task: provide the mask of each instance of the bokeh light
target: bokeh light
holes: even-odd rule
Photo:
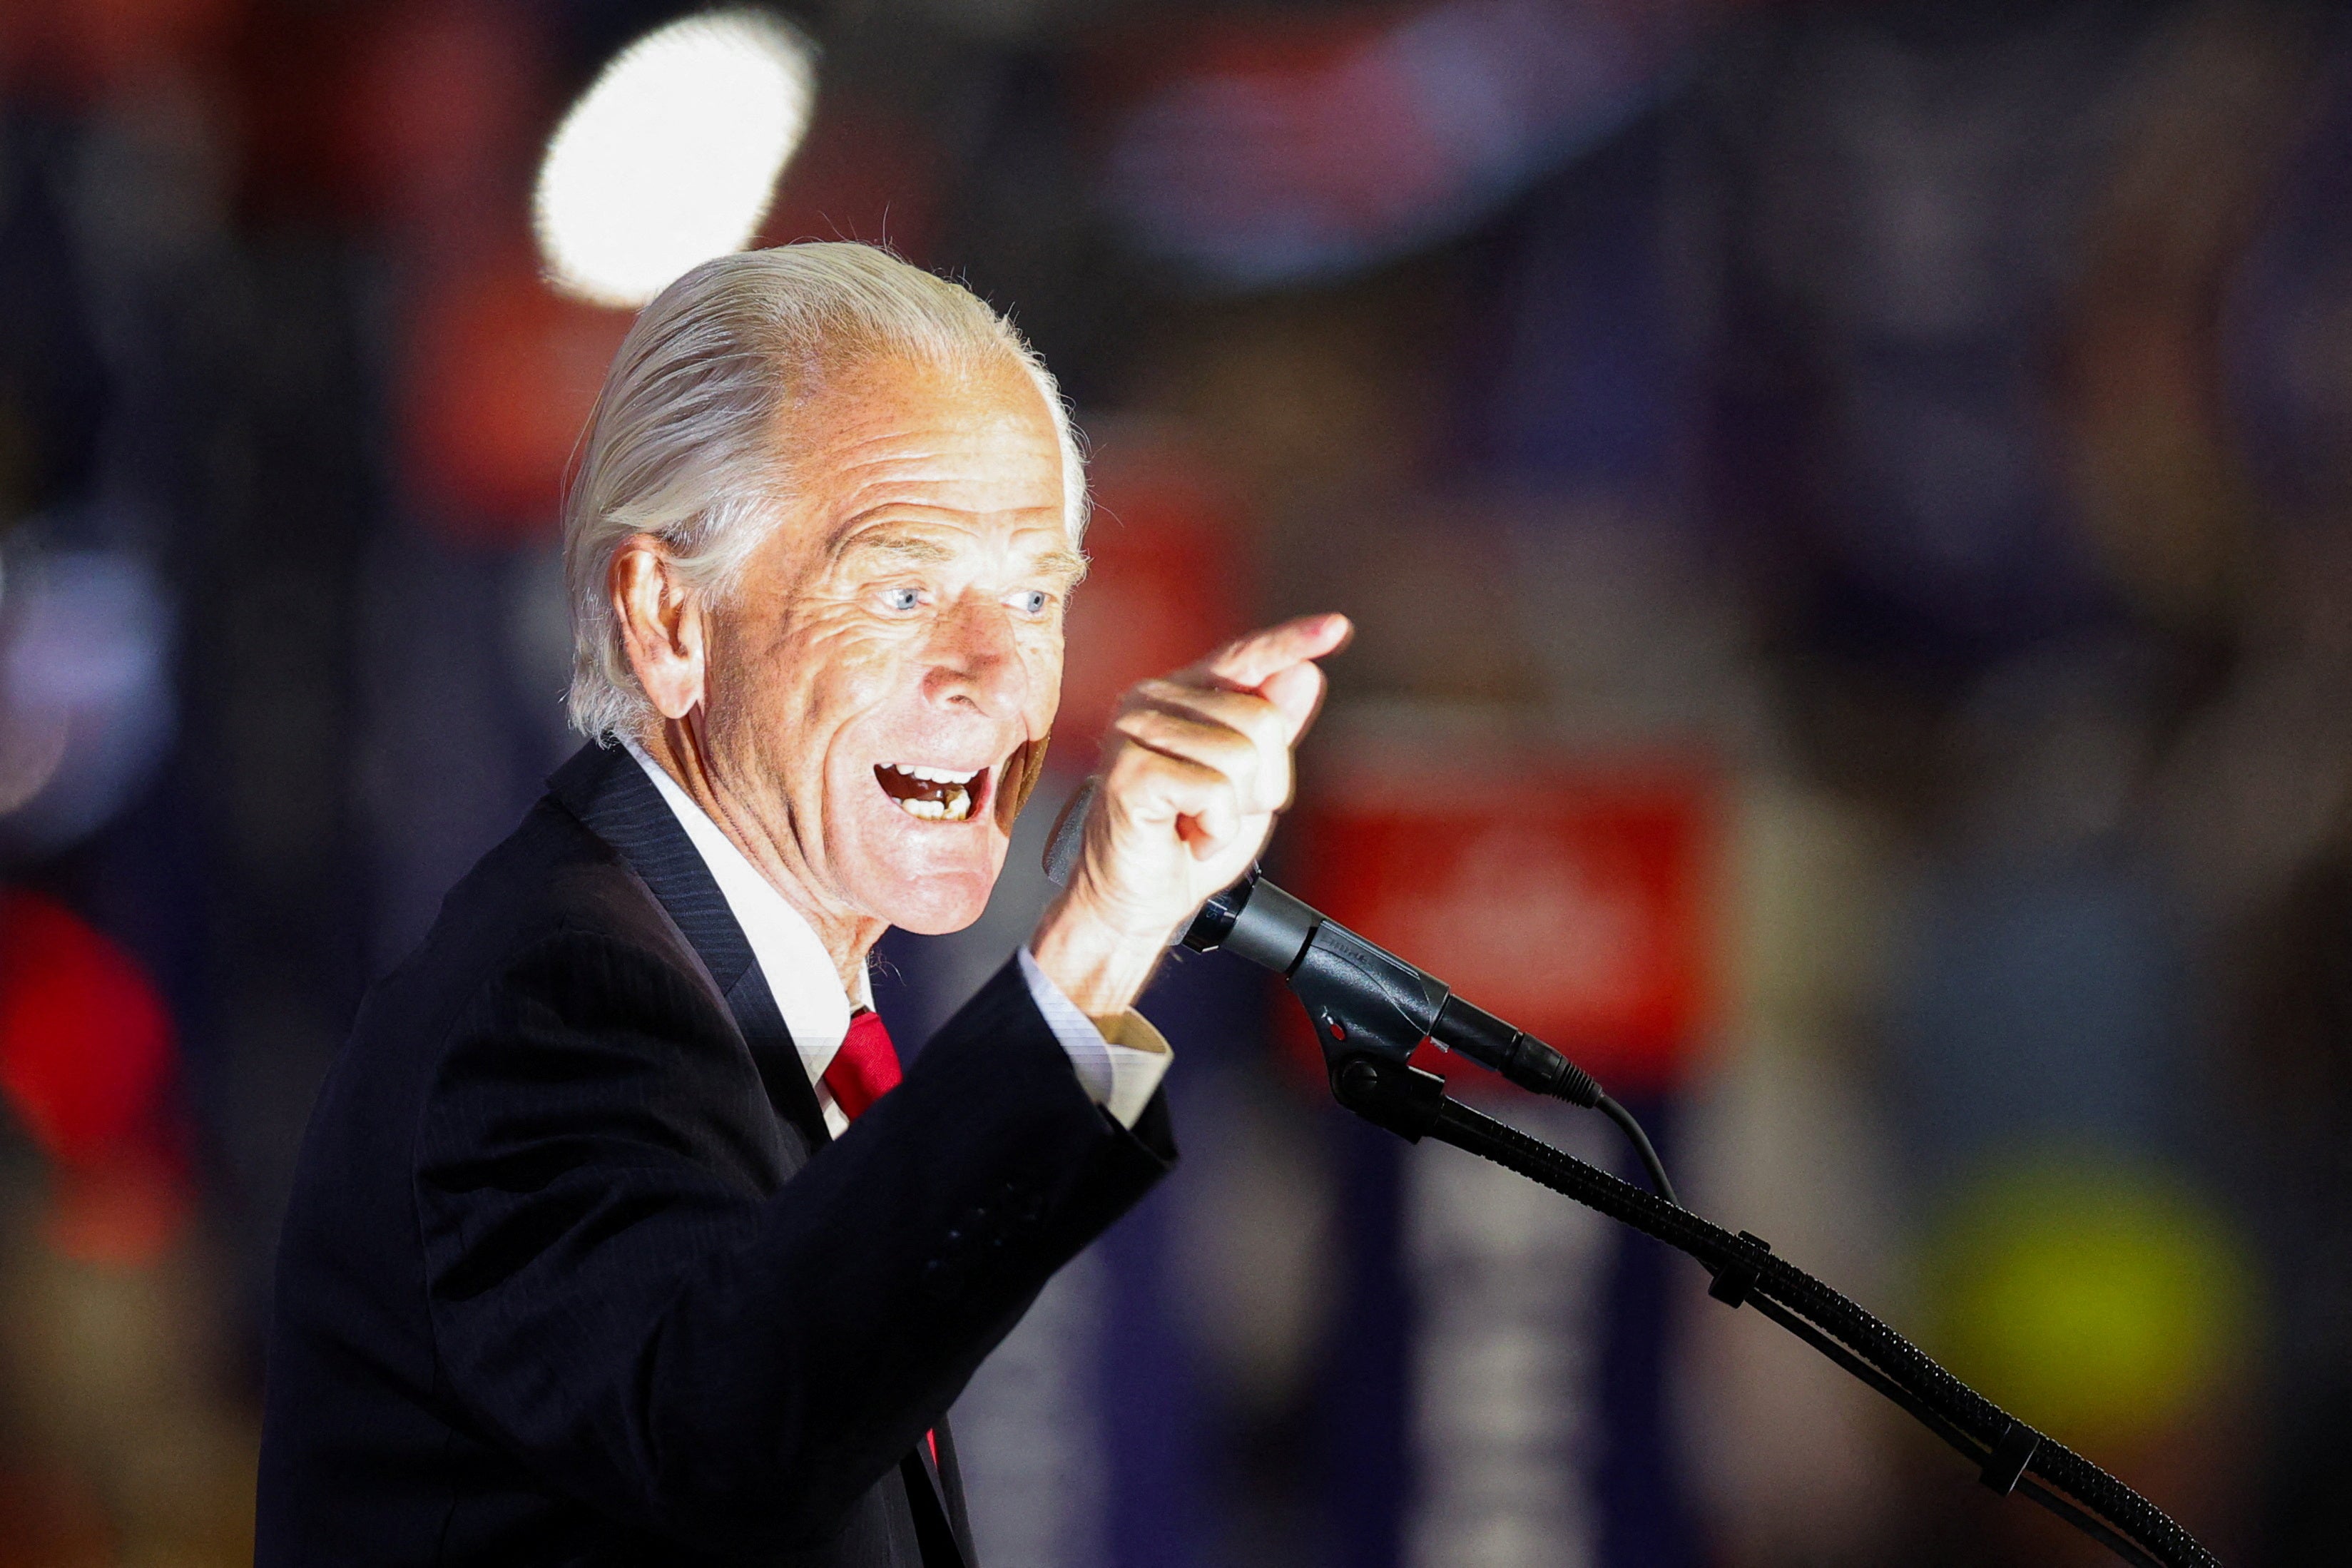
[[[0,1092],[26,1131],[48,1155],[67,1165],[91,1165],[117,1158],[126,1146],[152,1135],[173,1057],[173,1024],[151,981],[127,953],[56,901],[22,889],[0,892]]]
[[[171,743],[178,722],[168,668],[174,634],[174,611],[152,565],[135,553],[109,551],[72,551],[29,558],[12,573],[0,605],[0,837],[12,846],[55,849],[79,840],[115,816],[149,781]]]
[[[1981,1185],[1961,1204],[1930,1262],[1939,1342],[1954,1373],[2030,1423],[2096,1452],[2157,1434],[2194,1411],[2243,1353],[2251,1326],[2250,1267],[2219,1214],[2179,1184],[2133,1168],[2070,1162],[2021,1165]]]
[[[698,263],[742,247],[751,240],[771,203],[775,183],[806,131],[814,92],[814,50],[805,37],[774,17],[749,10],[696,16],[658,29],[623,51],[568,113],[551,140],[538,179],[534,213],[541,248],[558,287],[597,303],[635,308]]]

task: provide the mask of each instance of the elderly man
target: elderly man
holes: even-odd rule
[[[1175,1157],[1159,1088],[1168,1047],[1130,1008],[1176,928],[1257,854],[1290,787],[1290,756],[1347,623],[1321,616],[1260,633],[1130,695],[1106,744],[1081,864],[1029,942],[904,1073],[868,1003],[865,956],[887,926],[951,931],[982,911],[1043,754],[1058,698],[1064,602],[1082,572],[1083,474],[1054,383],[1010,328],[966,291],[857,245],[807,245],[721,258],[681,279],[639,317],[607,376],[564,524],[577,654],[570,711],[590,739],[521,826],[454,890],[421,950],[373,991],[313,1111],[280,1251],[258,1504],[262,1564],[970,1564],[949,1405],[1051,1274],[1139,1197]]]

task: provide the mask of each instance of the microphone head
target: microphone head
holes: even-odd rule
[[[1091,777],[1085,781],[1065,804],[1050,835],[1043,858],[1045,873],[1053,885],[1066,886],[1075,870],[1083,847],[1086,819],[1099,787],[1098,781]]]

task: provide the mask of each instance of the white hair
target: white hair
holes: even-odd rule
[[[640,532],[662,540],[688,581],[714,605],[723,604],[748,557],[777,519],[793,474],[787,412],[814,395],[826,376],[874,358],[902,355],[958,368],[1009,358],[1027,373],[1045,399],[1061,445],[1066,521],[1073,545],[1083,536],[1087,503],[1082,454],[1056,382],[1012,325],[970,291],[862,243],[805,243],[719,257],[680,277],[642,310],[615,355],[590,418],[581,464],[564,500],[563,560],[573,635],[573,669],[566,704],[572,727],[594,740],[640,732],[653,714],[625,656],[609,588],[611,563],[623,542]]]

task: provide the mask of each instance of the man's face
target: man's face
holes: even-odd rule
[[[747,809],[808,894],[834,910],[930,933],[961,929],[980,915],[1003,862],[1027,748],[1044,742],[1058,702],[1064,603],[1083,565],[1065,531],[1062,457],[1054,425],[1036,384],[1009,359],[970,373],[889,358],[851,369],[793,415],[793,500],[752,558],[710,634],[707,726],[714,769],[728,794]]]

